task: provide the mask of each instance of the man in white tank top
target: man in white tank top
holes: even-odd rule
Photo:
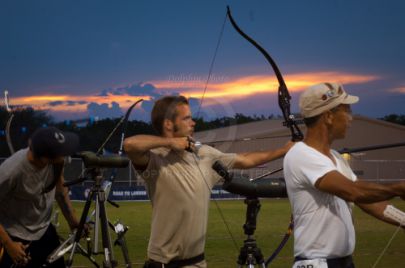
[[[334,140],[344,138],[347,130],[352,120],[350,105],[358,102],[359,97],[348,95],[340,84],[332,83],[322,83],[310,87],[301,94],[299,105],[307,130],[304,140],[295,144],[286,155],[284,159],[284,172],[288,194],[292,208],[294,220],[294,250],[295,262],[293,267],[332,268],[353,268],[354,264],[351,256],[355,247],[355,232],[353,224],[351,204],[353,203],[369,214],[381,220],[396,225],[405,223],[403,219],[398,221],[391,218],[385,212],[391,208],[386,201],[396,196],[405,197],[405,183],[382,185],[366,182],[358,179],[344,159],[335,151],[330,148]]]

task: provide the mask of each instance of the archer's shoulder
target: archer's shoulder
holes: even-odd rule
[[[330,151],[333,156],[341,161],[343,161],[343,162],[347,163],[347,160],[337,151],[333,149],[330,150]]]
[[[198,149],[198,153],[201,154],[205,154],[205,155],[209,154],[213,154],[222,153],[222,152],[215,148],[211,146],[207,145],[203,144],[205,145],[203,145]]]
[[[237,154],[228,152],[223,152],[214,147],[207,145],[202,145],[199,149],[197,153],[201,158],[219,159],[223,158],[227,158],[229,157],[234,158],[238,155]]]
[[[291,161],[295,163],[298,161],[305,161],[311,159],[313,155],[318,155],[319,153],[313,148],[301,141],[297,142],[291,147],[287,153],[284,158],[284,161],[288,161],[287,162]]]
[[[23,168],[26,164],[26,162],[28,162],[26,154],[27,155],[28,148],[27,148],[20,150],[16,152],[1,163],[0,168],[0,173],[2,178],[8,178],[13,177],[18,174],[22,172]]]
[[[288,151],[286,155],[286,156],[289,155],[293,155],[298,153],[302,151],[304,151],[308,148],[305,147],[308,147],[304,142],[300,141],[298,142],[296,142]]]
[[[24,148],[19,150],[12,155],[5,159],[1,164],[2,168],[4,166],[10,167],[11,166],[15,166],[21,164],[25,161],[27,161],[27,156],[28,148]]]

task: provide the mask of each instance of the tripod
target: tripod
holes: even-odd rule
[[[268,179],[264,179],[257,182],[255,180],[262,177],[251,180],[247,180],[240,177],[234,177],[232,173],[229,173],[225,167],[220,161],[217,161],[211,166],[225,181],[222,188],[231,193],[246,196],[245,204],[247,204],[246,221],[243,226],[244,232],[247,236],[238,258],[238,267],[245,265],[249,268],[254,268],[256,264],[263,268],[264,268],[276,257],[287,241],[294,224],[290,223],[288,231],[284,238],[278,247],[268,260],[265,263],[261,251],[257,246],[256,241],[253,235],[256,228],[256,218],[261,206],[258,197],[287,197],[285,182],[278,180]],[[265,174],[270,176],[270,173]]]
[[[247,236],[247,240],[244,240],[244,244],[241,248],[237,263],[239,268],[243,267],[245,265],[249,268],[254,268],[256,264],[260,267],[264,268],[266,267],[263,255],[261,251],[257,246],[256,240],[253,235],[256,228],[256,222],[257,216],[261,206],[258,197],[246,197],[244,203],[247,204],[246,218],[246,222],[243,226],[244,232]]]
[[[70,257],[66,264],[70,267],[73,261],[73,254],[79,253],[88,259],[96,268],[100,267],[92,255],[98,255],[100,220],[103,227],[101,228],[103,237],[106,229],[103,218],[106,218],[105,207],[105,200],[117,208],[119,205],[108,199],[109,194],[114,180],[116,176],[116,169],[114,169],[109,179],[103,180],[99,166],[121,165],[126,163],[119,158],[96,157],[92,154],[87,153],[82,156],[85,160],[85,165],[92,165],[94,168],[87,168],[78,179],[66,183],[63,185],[68,186],[83,182],[87,179],[93,179],[95,183],[90,191],[86,201],[85,207],[79,224],[82,230],[86,223],[94,225],[94,238],[92,244],[90,238],[86,236],[87,249],[83,248],[77,239],[81,240],[81,235],[77,232],[84,233],[77,228],[74,233],[70,234],[68,239],[64,240],[61,245],[50,254],[47,259],[47,264],[52,263],[70,251]],[[118,220],[114,224],[107,220],[108,226],[116,233],[117,237],[114,242],[114,246],[118,245],[121,249],[124,259],[126,268],[132,268],[126,244],[125,235],[129,228]],[[88,215],[92,199],[93,201],[95,196],[95,209]],[[86,221],[83,223],[83,217]],[[112,254],[111,248],[108,248]],[[105,254],[105,250],[101,253]],[[107,237],[110,237],[108,233]]]
[[[110,236],[108,228],[109,224],[107,217],[105,203],[107,199],[106,194],[102,186],[102,182],[103,178],[101,174],[100,168],[96,167],[89,170],[90,174],[92,178],[95,182],[88,195],[81,217],[79,225],[75,234],[72,246],[72,250],[66,263],[68,268],[72,267],[73,261],[73,257],[77,247],[80,247],[79,241],[80,241],[88,215],[91,204],[95,196],[96,207],[95,218],[96,223],[99,219],[101,223],[102,244],[104,257],[103,262],[103,268],[113,268],[117,266],[117,262],[115,259],[113,254]],[[95,235],[96,237],[98,234],[98,224],[96,224]],[[98,254],[97,251],[92,253]],[[89,255],[91,250],[88,250]],[[95,243],[99,243],[96,240]]]
[[[125,234],[129,229],[129,227],[125,225],[118,219],[114,224],[107,219],[109,227],[116,233],[117,237],[113,244],[115,246],[119,246],[122,252],[125,263],[125,268],[130,268],[132,267],[128,251],[126,244]],[[103,181],[102,186],[102,190],[104,191],[104,195],[107,199],[105,200],[112,205],[118,209],[119,205],[112,201],[108,199],[109,194],[114,180],[116,176],[117,170],[114,168],[109,180]],[[93,253],[97,255],[98,249],[98,232],[100,224],[98,220],[96,220],[100,218],[100,209],[99,202],[96,202],[96,209],[92,212],[92,216],[96,215],[95,216],[94,229],[95,227],[94,238],[94,244]]]

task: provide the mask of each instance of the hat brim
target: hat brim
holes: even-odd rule
[[[342,104],[353,104],[358,102],[359,101],[359,97],[351,95],[347,95],[343,100],[341,103]]]

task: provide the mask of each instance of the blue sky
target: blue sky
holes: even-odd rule
[[[311,84],[328,81],[343,83],[347,91],[360,97],[360,103],[353,107],[354,113],[372,117],[379,117],[392,113],[405,114],[405,2],[400,0],[379,1],[375,0],[305,1],[213,1],[89,1],[48,0],[36,1],[0,0],[0,91],[8,90],[12,104],[45,109],[58,120],[83,118],[96,116],[100,118],[120,116],[130,104],[140,98],[146,99],[130,118],[148,120],[153,101],[167,94],[183,94],[193,99],[197,106],[202,94],[226,12],[226,4],[230,5],[234,17],[242,29],[262,45],[278,63],[292,94],[292,110],[298,113],[297,102],[299,92]],[[261,54],[236,33],[227,20],[203,104],[202,115],[209,118],[237,113],[264,115],[280,114],[277,104],[277,85],[273,72]]]

